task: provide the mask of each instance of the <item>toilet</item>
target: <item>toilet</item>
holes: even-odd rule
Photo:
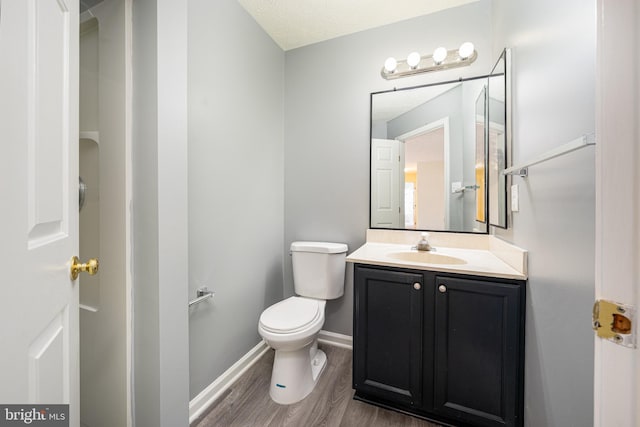
[[[305,398],[313,389],[327,362],[326,354],[317,348],[317,336],[324,323],[326,300],[339,298],[344,294],[345,262],[347,245],[339,243],[317,242],[293,242],[290,247],[293,269],[294,286],[296,295],[279,302],[267,308],[260,316],[258,330],[265,342],[275,350],[275,354],[270,387],[270,395],[273,401],[280,404],[292,404]]]

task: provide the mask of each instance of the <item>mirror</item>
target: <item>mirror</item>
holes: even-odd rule
[[[476,201],[476,221],[481,223],[486,224],[486,198],[487,194],[486,185],[487,179],[486,156],[487,144],[484,142],[487,140],[486,129],[487,116],[486,114],[487,110],[486,106],[487,100],[487,86],[483,85],[482,89],[476,100],[475,109],[475,148],[475,169]]]
[[[510,50],[505,49],[497,62],[488,79],[488,96],[487,113],[488,131],[487,135],[488,141],[488,175],[489,221],[490,225],[502,228],[508,228],[507,211],[508,177],[501,172],[508,167],[508,157],[511,145],[510,124],[510,84],[508,71],[510,66]]]
[[[487,76],[443,83],[375,93],[371,94],[371,150],[370,227],[377,228],[486,233],[487,197],[485,122]]]

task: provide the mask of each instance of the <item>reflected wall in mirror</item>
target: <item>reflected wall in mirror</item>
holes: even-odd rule
[[[478,168],[477,107],[476,102],[485,88],[487,81],[487,76],[450,82],[371,94],[371,169],[370,228],[406,229],[487,233],[487,226],[482,220],[486,215],[486,175],[484,134],[481,138],[482,165]]]
[[[502,173],[507,167],[511,144],[510,129],[510,82],[509,78],[510,58],[510,51],[505,48],[490,75],[488,86],[488,104],[487,108],[488,114],[488,145],[489,221],[490,225],[502,228],[508,228],[507,210],[508,178]]]

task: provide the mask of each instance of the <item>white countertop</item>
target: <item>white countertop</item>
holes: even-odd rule
[[[421,270],[437,271],[490,277],[526,280],[526,252],[515,246],[510,255],[521,256],[522,260],[515,263],[503,256],[504,245],[500,244],[501,251],[495,253],[490,249],[493,245],[488,244],[487,249],[435,246],[433,253],[459,258],[466,262],[462,264],[446,264],[414,262],[391,258],[387,255],[394,252],[401,252],[412,251],[412,245],[395,243],[367,242],[347,257],[346,262],[365,264],[406,268]],[[505,262],[503,258],[508,259],[512,265]],[[519,270],[511,265],[520,266]]]

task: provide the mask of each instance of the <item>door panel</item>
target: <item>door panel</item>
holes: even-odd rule
[[[28,13],[26,17],[27,35],[27,101],[28,187],[29,248],[34,248],[52,241],[67,237],[68,219],[64,203],[68,179],[65,161],[68,157],[69,145],[69,126],[68,113],[69,97],[68,84],[69,74],[68,63],[69,51],[68,40],[69,12],[65,2],[61,0],[29,0],[28,5]]]
[[[354,382],[358,392],[388,400],[418,407],[422,402],[422,332],[423,300],[420,288],[423,283],[423,275],[388,271],[373,268],[357,267],[355,279],[355,299],[357,316],[355,320],[354,339]],[[415,283],[421,285],[414,288]]]
[[[69,391],[69,385],[68,376],[64,374],[69,368],[67,361],[68,357],[65,354],[65,346],[68,342],[69,320],[68,309],[66,306],[43,331],[40,335],[36,336],[28,351],[29,363],[29,402],[63,402],[68,401]],[[64,370],[59,369],[62,365]]]
[[[512,391],[520,389],[517,385],[521,354],[521,338],[519,334],[521,315],[520,287],[515,285],[450,278],[437,277],[436,284],[435,337],[436,341],[435,364],[435,408],[437,412],[450,418],[485,426],[510,426],[521,425],[519,397]]]
[[[404,228],[402,209],[404,194],[404,185],[403,172],[400,168],[401,163],[400,142],[395,140],[372,139],[371,195],[371,227]]]

